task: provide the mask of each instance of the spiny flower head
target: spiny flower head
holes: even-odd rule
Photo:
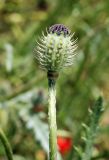
[[[44,35],[40,38],[40,42],[37,42],[38,44],[34,51],[35,51],[35,56],[39,63],[42,68],[47,70],[48,71],[58,72],[58,71],[64,67],[65,67],[69,66],[73,64],[73,61],[75,54],[74,50],[75,51],[77,47],[76,42],[77,41],[72,39],[72,38],[74,34],[71,35],[69,30],[68,29],[68,28],[61,24],[55,24],[48,29],[47,34],[47,35],[42,34]]]

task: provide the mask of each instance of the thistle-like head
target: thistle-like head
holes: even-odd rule
[[[74,34],[71,35],[69,29],[63,25],[61,24],[55,24],[48,29],[47,34],[47,35],[42,34],[44,35],[40,38],[40,42],[37,42],[38,44],[36,48],[35,49],[35,56],[39,63],[42,68],[52,72],[57,72],[64,67],[65,67],[69,66],[73,64],[73,60],[75,55],[75,51],[77,47],[76,40],[72,39]]]

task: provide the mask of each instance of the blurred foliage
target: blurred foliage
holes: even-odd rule
[[[47,86],[46,73],[39,68],[33,56],[33,49],[36,44],[36,40],[41,36],[42,32],[51,25],[57,23],[62,23],[70,28],[71,32],[75,32],[75,38],[78,38],[78,46],[77,55],[73,66],[62,71],[59,78],[57,88],[57,116],[58,128],[67,130],[71,132],[74,144],[84,145],[80,137],[82,130],[81,124],[83,121],[88,122],[88,107],[93,104],[94,99],[101,94],[103,95],[105,103],[105,112],[100,122],[101,126],[100,135],[96,141],[95,150],[95,157],[104,157],[101,159],[109,159],[109,97],[109,85],[108,81],[109,77],[109,56],[108,52],[109,40],[109,1],[99,0],[54,0],[56,1],[48,0],[0,0],[0,124],[5,130],[12,145],[14,154],[17,155],[16,159],[22,159],[19,157],[26,157],[26,159],[45,159],[45,153],[42,149],[40,143],[36,142],[33,132],[27,129],[25,122],[23,122],[18,113],[24,108],[30,109],[33,106],[32,97],[36,93],[32,91],[42,89],[46,98],[47,96]],[[72,147],[72,151],[63,158],[67,160],[76,159],[76,156]],[[38,109],[36,116],[40,112],[45,114],[47,117],[47,101],[45,97],[44,104],[44,109]],[[0,145],[1,160],[3,158],[4,152]],[[28,99],[28,93],[31,94]]]

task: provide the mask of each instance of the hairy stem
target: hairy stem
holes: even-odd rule
[[[6,137],[1,128],[0,129],[0,139],[5,149],[5,150],[8,160],[13,160],[13,156],[11,148],[9,143]]]
[[[56,116],[56,93],[55,84],[56,84],[54,79],[48,79],[49,93],[49,106],[48,110],[49,116],[49,160],[57,160],[57,131]]]

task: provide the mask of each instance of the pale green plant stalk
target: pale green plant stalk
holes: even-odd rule
[[[13,156],[12,152],[11,147],[4,133],[0,127],[0,139],[5,149],[5,150],[8,160],[13,160]]]
[[[46,70],[47,70],[48,75],[47,76],[48,80],[49,98],[48,100],[49,104],[48,110],[49,124],[49,160],[57,160],[57,134],[56,115],[56,80],[61,69],[62,69],[65,67],[71,66],[73,63],[73,59],[75,55],[74,51],[75,51],[77,47],[76,43],[76,39],[75,42],[72,38],[74,34],[72,36],[69,31],[68,28],[61,24],[56,24],[52,26],[51,26],[47,32],[47,33],[46,37],[43,33],[42,39],[41,37],[40,42],[37,42],[38,44],[34,51],[35,51],[35,56],[39,63],[41,67],[42,68]]]
[[[48,109],[49,119],[49,153],[50,151],[49,158],[51,160],[56,160],[57,158],[57,131],[56,116],[56,90],[55,86],[56,88],[56,83],[54,79],[48,79],[48,83],[49,97],[48,101],[49,105]]]

